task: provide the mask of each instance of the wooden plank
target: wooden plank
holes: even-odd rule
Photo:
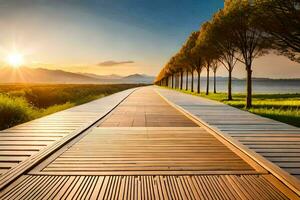
[[[183,115],[158,96],[152,89],[143,89],[137,91],[132,95],[131,95],[121,104],[117,107],[114,111],[100,126],[105,127],[109,126],[128,127],[193,127],[198,126]]]
[[[36,165],[48,155],[49,155],[58,149],[66,143],[87,129],[105,116],[135,89],[131,89],[114,94],[91,102],[80,106],[71,108],[36,120],[31,121],[3,131],[1,132],[0,143],[0,156],[14,156],[15,159],[18,155],[20,159],[18,164],[11,168],[7,168],[7,171],[1,171],[2,175],[0,177],[0,190],[6,186],[15,179],[31,167]],[[59,134],[64,137],[55,137],[54,134]],[[62,124],[61,122],[66,120],[69,124]],[[24,156],[28,156],[28,158],[24,160]],[[16,133],[15,137],[11,136]],[[59,121],[61,123],[54,124]]]
[[[84,134],[68,135],[32,158],[32,164],[23,166],[23,162],[15,168],[21,168],[16,172],[20,174],[36,166],[34,170],[30,171],[28,176],[22,176],[16,181],[11,184],[0,193],[0,199],[55,199],[59,198],[66,199],[152,199],[157,198],[166,199],[286,199],[296,196],[294,192],[284,185],[279,185],[271,178],[267,179],[261,174],[269,174],[261,166],[238,148],[202,124],[197,122],[181,111],[164,101],[148,87],[134,93],[104,119],[102,126],[130,126],[130,128],[115,127],[105,128],[96,128],[90,133],[91,127],[83,127]],[[71,114],[85,113],[81,116],[95,117],[95,115],[85,111],[86,106],[80,106]],[[36,130],[43,126],[52,128],[54,124],[39,124]],[[9,162],[5,161],[2,167],[6,167]],[[155,126],[139,128],[139,126]],[[97,106],[91,106],[96,110]],[[227,109],[231,112],[235,110]]]
[[[295,194],[283,185],[279,183],[272,176],[242,175],[244,176],[228,175],[208,176],[205,175],[201,176],[124,176],[69,176],[22,176],[21,180],[5,189],[1,194],[0,198],[4,200],[7,199],[35,199],[39,198],[48,199],[69,199],[73,198],[88,199],[155,199],[159,198],[168,199],[236,199],[277,199],[299,199]],[[277,185],[281,189],[278,189],[273,185]],[[252,189],[245,189],[251,185]],[[24,187],[25,183],[29,187]]]
[[[180,109],[192,116],[194,119],[199,121],[216,132],[222,137],[244,150],[249,156],[258,161],[266,168],[278,178],[290,187],[300,195],[300,181],[295,178],[299,178],[296,173],[299,167],[291,168],[282,166],[282,169],[274,163],[269,162],[260,156],[261,155],[270,160],[275,157],[286,157],[287,162],[294,162],[287,159],[291,157],[296,158],[300,158],[300,155],[297,149],[290,148],[288,144],[294,143],[297,146],[300,133],[300,129],[283,123],[261,117],[214,101],[188,95],[168,90],[158,89],[160,94],[162,95],[170,101]],[[242,124],[245,123],[236,119],[242,116],[258,123],[250,124]],[[268,144],[282,144],[281,152],[272,148],[268,148]],[[231,122],[223,124],[212,124],[223,118],[231,119]],[[290,135],[287,137],[276,137],[278,133],[286,135],[286,134]],[[268,136],[264,137],[258,137],[259,134],[269,134]],[[272,121],[272,125],[268,125],[265,121]],[[285,172],[289,171],[294,177]],[[272,133],[275,137],[270,136]],[[250,151],[246,146],[250,147]],[[247,146],[242,145],[241,143],[245,144]],[[246,132],[245,136],[242,135]],[[233,135],[234,139],[230,136]],[[287,144],[285,147],[282,145]],[[237,121],[237,123],[231,123]]]
[[[154,129],[155,135],[160,132],[160,138],[153,140],[152,135],[152,128],[143,128],[139,129],[123,128],[122,133],[122,140],[119,135],[120,129],[115,130],[103,128],[94,128],[94,130],[84,137],[43,169],[42,172],[62,172],[66,174],[74,172],[105,172],[117,171],[120,175],[129,171],[138,171],[139,174],[143,174],[146,171],[169,171],[173,174],[175,170],[183,172],[188,171],[243,171],[248,171],[255,170],[223,144],[207,132],[198,132],[197,128],[188,129],[191,133],[184,135],[185,129],[172,134],[165,128],[160,131],[156,128]],[[189,146],[189,141],[198,142],[209,138],[209,144],[196,146]],[[114,155],[120,156],[120,158],[130,158],[132,161],[120,162],[120,159],[114,160]],[[97,162],[85,159],[90,155],[97,158]],[[157,145],[157,141],[164,141],[170,146],[162,145]],[[128,141],[135,143],[142,143],[142,146],[129,145]],[[104,155],[111,159],[109,161],[105,160],[101,160]],[[181,161],[187,157],[195,160]],[[204,136],[202,137],[193,137],[194,134]],[[168,161],[162,161],[161,158],[168,158]],[[70,159],[63,159],[66,155]],[[205,160],[200,160],[197,158],[205,158]],[[215,158],[223,158],[217,161]],[[84,162],[81,162],[83,158]]]

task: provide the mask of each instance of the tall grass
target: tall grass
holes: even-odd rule
[[[3,129],[8,128],[17,124],[33,119],[36,114],[36,110],[33,107],[33,106],[28,103],[24,98],[20,97],[10,97],[7,95],[0,94],[0,129]]]
[[[65,84],[50,85],[50,84],[13,84],[9,85],[0,85],[0,130],[8,128],[18,124],[63,110],[78,105],[97,99],[116,92],[135,87],[142,86],[138,84],[124,84],[102,85],[87,85]]]
[[[55,105],[63,104],[69,102],[73,102],[84,103],[99,97],[104,96],[126,89],[139,86],[138,84],[109,84],[105,85],[87,84],[82,85],[78,84],[13,84],[11,85],[0,85],[0,93],[4,93],[11,96],[24,97],[29,103],[38,108],[46,108],[50,106]]]

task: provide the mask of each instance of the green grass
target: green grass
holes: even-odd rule
[[[4,129],[23,122],[33,119],[36,114],[36,111],[24,98],[20,97],[10,97],[6,95],[1,94],[0,97],[0,129]]]
[[[253,107],[249,109],[245,109],[245,102],[246,94],[233,94],[233,100],[229,101],[226,93],[216,93],[218,94],[210,93],[209,95],[205,95],[205,93],[198,94],[194,92],[175,89],[185,93],[203,97],[221,102],[234,107],[251,112],[252,113],[269,118],[299,127],[300,127],[300,94],[253,94]]]
[[[141,86],[140,84],[121,84],[101,85],[85,84],[87,85],[71,84],[4,84],[0,86],[0,130],[8,128],[16,125],[22,123],[47,115],[79,105],[126,89]]]

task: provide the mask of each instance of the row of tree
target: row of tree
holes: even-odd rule
[[[240,62],[244,64],[247,76],[247,87],[246,108],[252,107],[252,64],[254,59],[271,51],[284,55],[296,62],[300,62],[300,0],[226,0],[224,4],[224,8],[215,13],[212,19],[202,25],[199,31],[192,32],[178,53],[172,57],[160,72],[155,81],[155,84],[162,85],[168,85],[170,79],[174,82],[174,77],[179,77],[180,90],[183,86],[183,75],[186,74],[186,90],[188,86],[189,73],[191,76],[191,90],[194,91],[194,73],[197,73],[198,79],[197,92],[200,93],[200,76],[202,71],[206,68],[207,74],[207,85],[206,94],[208,94],[209,86],[209,72],[212,68],[214,76],[219,65],[224,66],[228,72],[228,99],[232,100],[232,72],[237,62]]]

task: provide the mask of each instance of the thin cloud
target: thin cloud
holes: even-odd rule
[[[98,66],[113,66],[125,64],[131,64],[135,62],[133,61],[118,61],[120,62],[116,61],[108,60],[110,61],[106,61],[99,63],[98,62]]]

